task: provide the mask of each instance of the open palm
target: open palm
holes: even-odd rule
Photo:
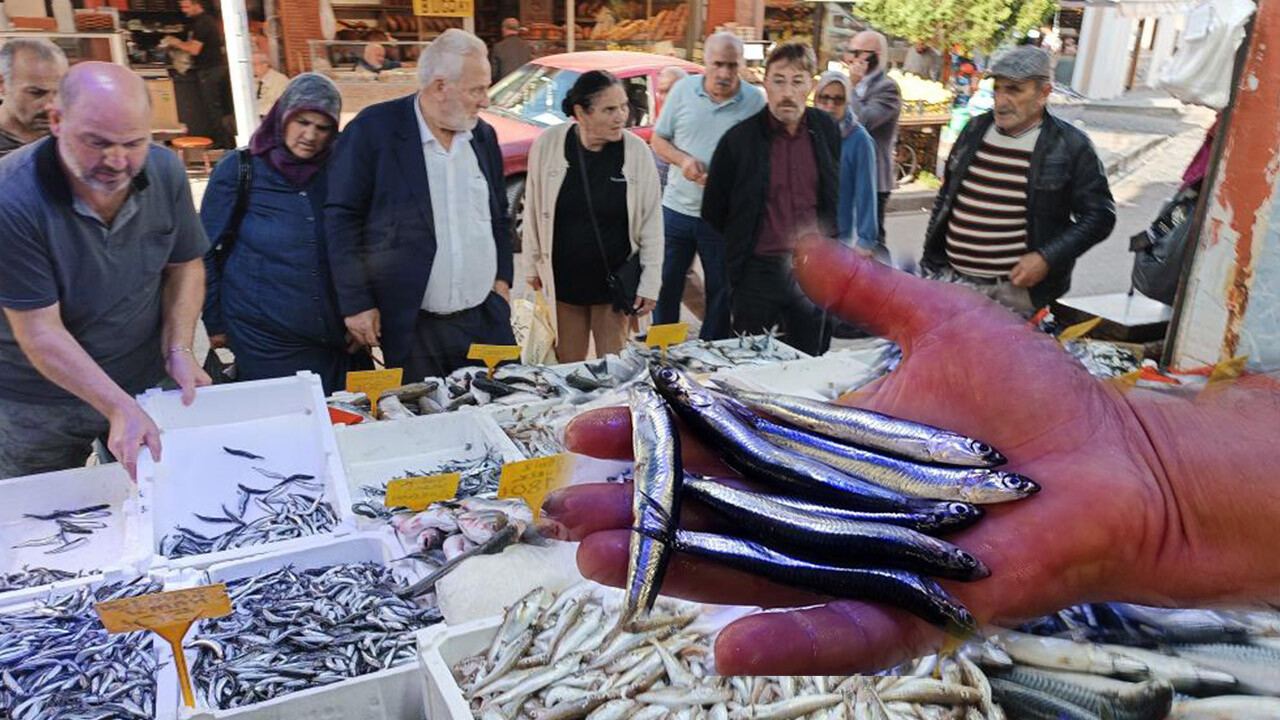
[[[1168,478],[1130,394],[1093,378],[1050,338],[1027,327],[1023,321],[969,289],[919,279],[866,260],[831,242],[809,241],[797,252],[796,273],[809,296],[835,313],[901,345],[905,356],[899,368],[853,401],[861,407],[954,430],[993,445],[1009,458],[1009,468],[1041,483],[1043,490],[1028,500],[992,506],[978,525],[947,538],[981,558],[993,571],[989,578],[973,583],[944,582],[981,622],[1011,622],[1033,617],[1077,602],[1103,599],[1161,602],[1151,578],[1178,555],[1169,549],[1170,525],[1181,522],[1168,500]],[[780,587],[751,576],[679,555],[670,568],[662,591],[702,601],[803,609],[750,616],[724,629],[715,646],[719,671],[726,674],[827,674],[876,670],[939,645],[941,632],[900,610],[876,604],[831,599]],[[585,576],[620,586],[626,573],[630,487],[597,485],[573,487],[554,496],[545,509],[569,537],[583,540],[577,559]],[[625,409],[608,409],[579,417],[566,433],[570,450],[601,457],[629,457],[629,423]],[[685,437],[686,469],[719,474],[725,471],[706,449]],[[682,517],[684,525],[717,527],[718,517],[692,504]]]

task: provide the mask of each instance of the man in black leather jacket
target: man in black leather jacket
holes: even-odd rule
[[[1068,292],[1075,259],[1110,235],[1115,223],[1115,207],[1103,166],[1087,134],[1049,112],[1047,106],[1052,86],[1050,57],[1041,49],[1024,45],[1005,54],[992,65],[996,95],[994,111],[970,121],[951,151],[927,231],[922,266],[927,272],[971,285],[1026,317]]]

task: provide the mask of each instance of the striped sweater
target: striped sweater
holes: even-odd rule
[[[1027,185],[1031,156],[1040,132],[1039,126],[1015,138],[1001,133],[993,123],[964,175],[949,218],[946,236],[946,252],[953,268],[967,275],[989,278],[1007,278],[1010,271],[1027,251]]]

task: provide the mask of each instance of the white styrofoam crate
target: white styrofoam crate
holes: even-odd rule
[[[363,486],[383,485],[392,478],[403,476],[407,471],[430,473],[445,463],[483,456],[487,448],[492,448],[506,463],[525,459],[524,455],[488,415],[480,412],[452,412],[389,422],[368,423],[334,428],[347,482],[346,494],[353,503],[366,500]],[[361,528],[383,525],[380,521],[359,517],[358,521]]]
[[[252,705],[228,710],[200,707],[194,709],[181,707],[181,697],[175,697],[176,717],[180,720],[296,720],[303,718],[358,718],[362,720],[424,720],[418,668],[411,662],[400,666],[323,686],[310,688]],[[360,532],[339,538],[315,541],[309,547],[275,552],[213,565],[191,579],[206,584],[224,583],[276,571],[286,566],[305,570],[346,563],[374,562],[385,565],[404,554],[387,533],[368,533]],[[187,650],[188,665],[195,662],[197,653]],[[418,578],[406,568],[406,577],[411,580]],[[187,638],[195,637],[197,629],[194,625]]]
[[[345,474],[317,376],[306,371],[290,377],[199,388],[193,405],[183,406],[180,392],[152,390],[139,397],[140,404],[161,429],[162,458],[156,463],[145,449],[139,460],[139,509],[147,542],[153,549],[157,564],[173,568],[202,568],[218,563],[281,549],[307,546],[314,538],[337,537],[355,530]],[[237,483],[268,489],[276,482],[252,470],[255,466],[286,475],[308,473],[324,484],[323,499],[332,506],[340,522],[333,530],[313,536],[173,559],[160,555],[160,539],[179,525],[207,534],[220,532],[223,526],[210,526],[194,517],[193,512],[217,517],[224,503],[233,508],[238,496]],[[228,455],[224,447],[248,451],[264,457],[261,461]],[[246,520],[256,519],[263,512],[250,502]]]
[[[836,351],[816,358],[808,358],[765,365],[745,366],[717,372],[711,377],[751,390],[792,395],[818,400],[831,401],[843,393],[856,388],[876,378],[880,373],[878,362],[886,341],[876,341],[882,344],[875,348]]]
[[[774,342],[780,354],[790,353],[794,355],[794,359],[801,359],[813,357],[811,355],[791,346],[784,342],[775,338]],[[714,346],[722,348],[737,347],[741,341],[737,337],[711,341]],[[748,339],[754,339],[762,336],[748,336]]]
[[[19,571],[25,566],[89,573],[88,577],[101,579],[103,573],[112,570],[128,571],[135,575],[145,572],[151,564],[151,549],[137,511],[138,499],[135,485],[119,463],[45,473],[0,481],[0,540],[0,574]],[[29,540],[51,536],[58,530],[55,522],[25,518],[26,514],[49,514],[61,510],[72,510],[102,504],[110,505],[111,516],[95,520],[108,525],[90,535],[86,544],[61,553],[46,554],[57,545],[21,548],[15,547]],[[0,602],[18,601],[44,595],[49,589],[70,581],[0,593]]]

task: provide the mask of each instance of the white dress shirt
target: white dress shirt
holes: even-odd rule
[[[419,102],[415,101],[414,107],[421,137],[435,227],[437,247],[431,272],[421,306],[424,311],[440,314],[452,313],[472,308],[484,302],[493,288],[497,271],[497,254],[491,221],[488,184],[470,142],[473,135],[469,131],[455,134],[447,151],[430,130],[422,114]]]

